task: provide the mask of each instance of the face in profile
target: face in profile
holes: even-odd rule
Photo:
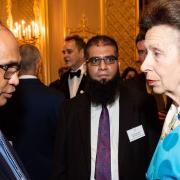
[[[113,79],[119,70],[119,62],[115,54],[114,47],[113,47],[109,45],[98,45],[100,46],[93,45],[95,46],[91,46],[88,51],[89,55],[89,60],[91,60],[94,62],[98,61],[99,62],[98,65],[95,65],[91,62],[87,63],[87,69],[90,77],[94,80],[101,82],[107,82]]]
[[[65,41],[65,42],[62,53],[63,53],[64,57],[64,61],[67,67],[72,68],[74,70],[75,70],[80,66],[83,59],[84,54],[83,50],[79,50],[74,40],[68,40],[70,41]]]
[[[20,63],[20,56],[19,54],[17,42],[16,42],[14,37],[6,30],[2,30],[1,32],[0,30],[0,40],[1,38],[0,45],[0,66],[1,64],[0,73],[0,106],[2,106],[7,103],[7,99],[11,98],[12,94],[15,90],[15,86],[19,83],[17,71],[15,66],[11,66],[11,65]],[[6,70],[1,67],[4,66],[4,68],[6,64],[8,68],[9,67],[10,67],[8,71],[9,71],[12,75],[7,78],[9,79],[4,79]],[[14,72],[16,73],[11,73]]]
[[[180,34],[179,30],[178,30],[173,27],[166,25],[157,25],[159,26],[155,26],[148,30],[146,36],[145,41],[145,45],[147,49],[147,55],[142,65],[141,64],[141,69],[144,73],[145,71],[147,81],[150,86],[152,86],[154,92],[157,93],[161,94],[162,93],[174,95],[178,93],[180,89],[180,41],[179,43],[180,38]]]

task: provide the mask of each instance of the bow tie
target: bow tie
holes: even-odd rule
[[[70,79],[71,79],[76,76],[79,78],[81,74],[81,70],[79,69],[78,71],[74,72],[70,72]]]

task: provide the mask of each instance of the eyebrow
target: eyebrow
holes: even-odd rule
[[[18,60],[9,60],[11,61],[1,64],[3,65],[7,65],[12,64],[17,65],[15,64],[20,64],[22,63]]]
[[[154,45],[150,45],[149,48],[150,49],[155,51],[158,50],[158,51],[162,49],[158,46],[160,45],[155,44]]]

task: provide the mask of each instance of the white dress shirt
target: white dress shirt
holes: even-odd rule
[[[119,135],[119,98],[117,98],[114,103],[110,106],[108,105],[107,107],[109,112],[110,124],[110,136],[111,154],[111,174],[112,180],[117,180],[119,179],[118,164],[118,153]],[[98,129],[99,124],[99,120],[102,108],[101,106],[96,106],[92,104],[91,105],[91,180],[94,180],[95,170],[96,155],[97,147]]]
[[[75,97],[79,87],[81,81],[84,74],[85,74],[86,70],[85,63],[83,63],[76,71],[71,71],[74,72],[75,72],[79,70],[81,70],[81,74],[80,77],[75,76],[71,79],[69,75],[68,79],[68,82],[70,94],[70,98],[71,98]]]
[[[18,79],[37,79],[37,77],[33,75],[22,75],[18,77],[20,78]]]

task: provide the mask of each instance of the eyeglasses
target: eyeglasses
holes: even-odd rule
[[[4,79],[5,79],[9,80],[12,76],[12,75],[20,70],[20,64],[16,63],[10,63],[12,64],[0,65],[0,68],[4,70],[5,71],[4,75]]]
[[[100,65],[100,62],[103,60],[106,65],[114,64],[116,60],[117,62],[118,58],[115,56],[106,56],[104,57],[93,57],[89,58],[86,62],[91,64],[89,65],[96,66]]]

